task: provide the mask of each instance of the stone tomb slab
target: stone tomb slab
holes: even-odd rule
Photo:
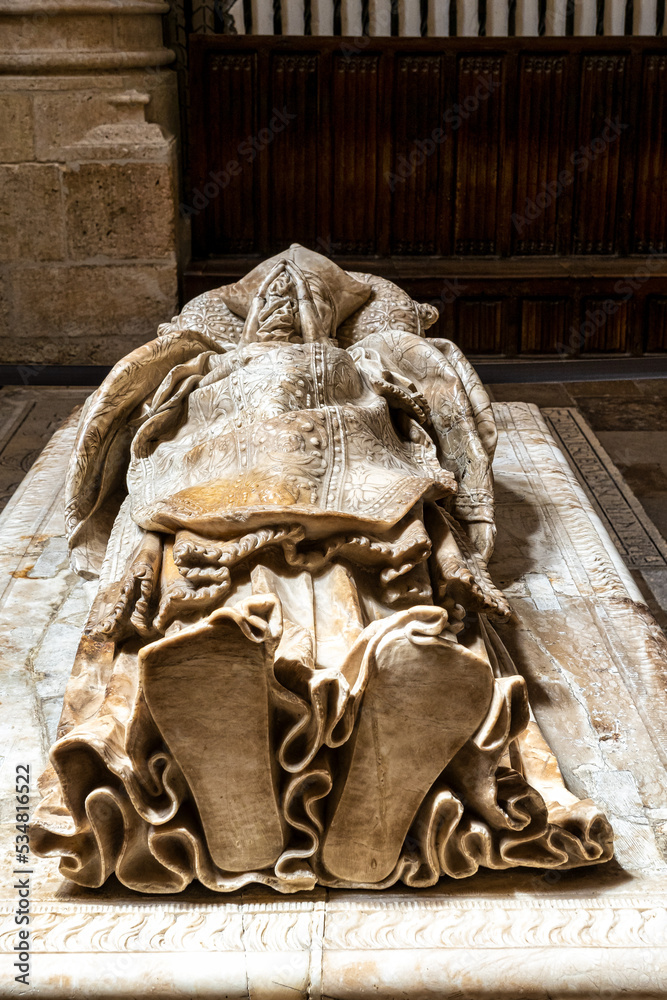
[[[32,859],[27,867],[15,862],[15,779],[17,765],[30,765],[32,799],[58,719],[62,694],[96,583],[81,582],[68,568],[63,539],[63,483],[77,423],[74,418],[55,435],[0,519],[1,778],[0,995],[58,998],[219,997],[264,1000],[358,1000],[516,998],[646,998],[667,997],[667,644],[612,543],[535,406],[503,402],[494,406],[501,437],[495,465],[499,532],[492,573],[512,602],[516,617],[501,635],[527,680],[536,716],[560,763],[569,787],[579,797],[591,797],[606,810],[615,831],[615,859],[605,865],[564,873],[528,869],[481,873],[460,881],[442,879],[434,889],[379,892],[317,891],[284,896],[257,887],[222,896],[195,885],[179,896],[149,897],[128,891],[112,878],[99,890],[84,890],[60,878],[56,859]],[[30,986],[15,982],[17,883],[30,873]]]

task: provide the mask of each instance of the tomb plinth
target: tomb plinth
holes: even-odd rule
[[[511,602],[515,617],[497,630],[526,681],[536,720],[557,757],[569,790],[603,808],[614,832],[614,859],[602,865],[562,872],[539,868],[479,872],[466,879],[441,878],[433,888],[415,890],[402,886],[381,892],[318,888],[286,897],[258,885],[222,896],[194,883],[182,893],[156,897],[131,892],[111,877],[100,890],[83,889],[60,877],[56,858],[31,858],[31,993],[44,997],[218,995],[270,998],[455,997],[659,997],[667,991],[667,866],[663,855],[667,820],[665,757],[665,641],[537,409],[523,404],[494,404],[500,439],[494,464],[498,533],[491,573]],[[56,434],[3,515],[0,539],[4,589],[1,608],[3,693],[0,715],[3,736],[2,825],[6,862],[2,874],[2,978],[4,995],[27,993],[14,979],[17,900],[13,860],[16,766],[30,765],[33,805],[37,798],[35,784],[55,734],[63,691],[96,585],[76,577],[68,567],[64,542],[63,495],[66,464],[74,444],[75,421]]]

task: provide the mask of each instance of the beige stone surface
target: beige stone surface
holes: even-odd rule
[[[116,48],[126,51],[140,49],[147,52],[159,50],[163,41],[163,35],[161,19],[154,17],[121,17],[115,17],[114,34],[114,43]]]
[[[0,189],[2,196],[0,203],[0,261],[43,261],[62,260],[65,255],[65,232],[61,170],[57,165],[35,164],[0,165]]]
[[[155,74],[156,80],[146,80],[144,73],[126,77],[111,77],[112,89],[104,79],[87,77],[82,80],[63,80],[60,89],[43,89],[22,95],[34,101],[36,156],[38,160],[59,160],[71,163],[93,159],[90,136],[92,130],[126,124],[135,126],[145,124],[145,120],[163,125],[167,130],[167,137],[159,130],[154,138],[148,129],[137,131],[137,138],[123,156],[114,151],[114,159],[148,159],[164,163],[170,161],[172,151],[168,136],[170,122],[163,91],[167,89],[168,104],[174,104],[173,87],[166,88],[160,84],[161,77],[169,74]]]
[[[97,70],[156,67],[168,64],[173,58],[173,53],[163,47],[160,15],[168,9],[166,4],[127,0],[111,0],[107,3],[102,2],[60,3],[50,5],[50,9],[29,0],[0,5],[0,68],[5,72],[40,73],[57,70]]]
[[[111,266],[84,264],[76,267],[43,265],[12,269],[9,277],[11,317],[5,334],[0,340],[0,349],[4,361],[14,363],[108,363],[146,340],[162,318],[175,310],[177,303],[177,282],[174,264],[123,263]]]
[[[9,287],[8,274],[4,273],[0,267],[0,329],[4,331],[9,330],[10,303],[11,291]]]
[[[93,18],[74,14],[61,14],[49,17],[46,13],[41,18],[36,16],[30,17],[4,18],[4,47],[11,52],[31,52],[37,47],[53,49],[80,50],[87,51],[109,47],[109,40],[112,35],[114,22],[111,14],[99,15]]]
[[[220,995],[258,998],[383,998],[496,1000],[500,995],[548,1000],[616,998],[654,1000],[667,992],[667,871],[649,835],[666,822],[659,745],[640,716],[660,722],[660,705],[637,705],[625,683],[635,675],[652,678],[664,652],[610,543],[534,406],[499,404],[494,407],[500,433],[495,468],[500,528],[492,570],[497,582],[506,581],[521,624],[516,636],[529,655],[540,652],[530,684],[545,688],[535,701],[569,781],[578,781],[590,795],[606,785],[615,808],[616,860],[607,866],[560,874],[542,870],[482,873],[462,882],[446,879],[428,891],[367,892],[319,891],[286,899],[259,888],[221,898],[201,890],[149,902],[111,882],[103,890],[85,891],[59,880],[55,860],[34,860],[32,880],[32,966],[30,990],[13,983],[16,896],[10,871],[3,869],[0,944],[4,995],[35,995],[57,998]],[[78,581],[62,559],[64,473],[76,429],[70,422],[36,464],[0,523],[3,590],[0,614],[3,695],[0,716],[6,757],[2,772],[1,827],[5,844],[12,844],[15,764],[29,761],[35,776],[43,765],[74,650],[95,586]],[[41,650],[49,627],[61,637],[62,656],[48,664]],[[582,724],[576,736],[562,725],[573,704]],[[553,671],[565,678],[566,699],[554,697]],[[578,608],[578,626],[560,622],[572,606]],[[617,711],[617,729],[604,728],[611,703]],[[642,778],[661,769],[661,787]],[[578,770],[575,755],[590,762]]]
[[[167,4],[142,0],[9,0],[0,4],[0,146],[0,284],[5,292],[6,308],[0,309],[0,358],[3,362],[52,363],[111,363],[140,340],[145,340],[160,320],[174,311],[177,279],[177,257],[182,245],[176,210],[178,109],[175,74],[163,68],[173,60],[173,54],[162,46],[162,18]],[[68,339],[88,333],[89,301],[98,295],[114,340],[108,340],[104,330],[95,334],[87,348]],[[34,271],[48,261],[60,261],[62,266],[45,274],[49,292],[35,292]],[[128,280],[110,272],[118,263],[135,272]],[[125,290],[128,298],[113,299],[108,290]],[[108,261],[110,270],[105,282],[102,271]]]
[[[81,73],[76,75],[52,74],[42,76],[7,75],[2,78],[3,108],[7,107],[9,122],[16,116],[18,107],[25,109],[26,125],[30,123],[30,146],[21,146],[26,155],[19,157],[23,161],[37,160],[52,161],[77,160],[80,156],[80,142],[89,130],[100,125],[142,120],[160,125],[170,135],[177,135],[179,126],[175,74],[167,69],[145,68],[109,74]],[[144,95],[140,105],[128,103],[127,95]],[[3,156],[0,162],[13,162]]]
[[[66,168],[63,175],[68,240],[71,257],[78,260],[96,257],[128,258],[173,259],[175,241],[173,176],[170,164],[137,164],[83,163],[74,168]]]
[[[29,161],[33,158],[34,150],[34,131],[31,98],[25,94],[4,94],[0,106],[0,163],[8,163],[24,161]]]

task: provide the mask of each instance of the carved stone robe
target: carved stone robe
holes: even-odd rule
[[[62,874],[83,885],[100,886],[112,871],[127,887],[150,892],[179,892],[194,878],[221,892],[259,881],[285,893],[325,885],[382,888],[401,880],[411,886],[431,886],[442,874],[461,879],[483,866],[570,867],[605,860],[611,855],[611,828],[595,806],[566,792],[554,758],[531,718],[526,689],[490,623],[511,613],[471,541],[470,525],[494,525],[491,458],[496,438],[490,412],[459,351],[398,330],[371,334],[345,351],[332,342],[239,344],[200,332],[168,328],[164,336],[124,359],[87,403],[70,472],[68,526],[78,570],[101,575],[98,593],[77,655],[32,835],[37,852],[63,855]]]

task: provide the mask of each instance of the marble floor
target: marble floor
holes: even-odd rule
[[[564,407],[576,408],[585,420],[662,538],[667,540],[667,378],[651,379],[556,383],[527,383],[493,384],[489,387],[495,401],[522,401],[536,404],[541,408]],[[630,566],[633,577],[663,629],[667,631],[667,566],[637,569]]]
[[[92,390],[92,387],[3,386],[0,390],[0,510],[2,510],[17,487],[53,434],[77,405],[81,405]]]
[[[494,401],[520,401],[534,403],[543,408],[574,408],[583,417],[621,475],[624,486],[630,489],[641,505],[649,522],[667,541],[667,379],[649,379],[556,383],[495,383],[489,386]],[[84,387],[6,386],[0,389],[0,511],[53,433],[75,407],[82,403],[92,389]],[[630,566],[633,576],[662,627],[667,630],[667,562],[663,565]]]

